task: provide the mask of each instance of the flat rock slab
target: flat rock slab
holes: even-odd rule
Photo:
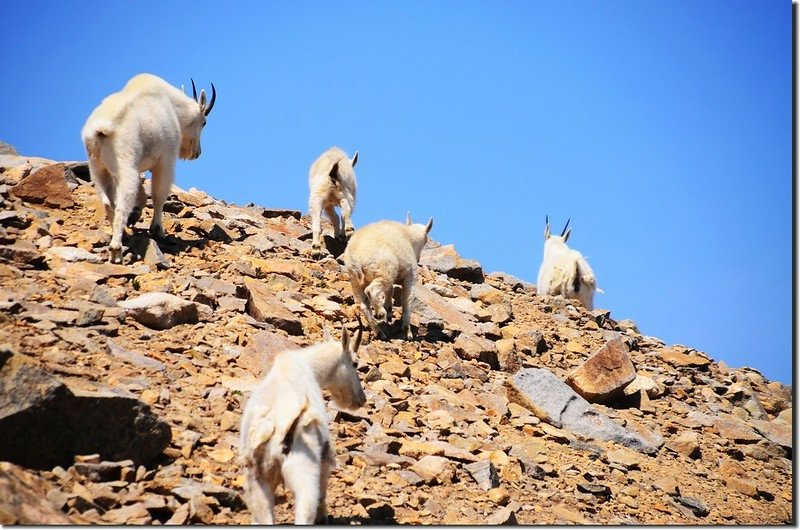
[[[276,355],[282,351],[300,349],[299,345],[280,333],[265,330],[257,333],[251,337],[244,351],[237,359],[237,364],[247,370],[255,376],[260,377],[266,374],[270,369]]]
[[[147,405],[131,394],[95,385],[69,386],[46,372],[24,360],[21,356],[13,354],[0,361],[0,459],[34,469],[51,469],[56,466],[69,467],[77,454],[100,454],[104,460],[117,461],[130,459],[137,464],[146,464],[163,451],[171,440],[170,426],[155,416]]]
[[[46,250],[46,255],[56,257],[68,262],[77,262],[81,261],[93,263],[102,263],[107,260],[102,255],[89,252],[80,248],[68,246],[59,246],[57,247],[53,247]]]
[[[521,370],[506,382],[509,400],[527,408],[543,421],[587,437],[616,443],[649,454],[657,453],[658,448],[648,442],[642,437],[627,430],[593,408],[590,404],[556,376],[546,369],[529,368]]]
[[[248,293],[246,309],[249,315],[259,321],[268,323],[293,335],[302,335],[303,331],[302,322],[300,318],[287,308],[283,301],[272,291],[262,283],[256,280],[247,279],[245,283]]]
[[[483,271],[479,262],[475,260],[463,259],[455,250],[454,245],[450,244],[431,248],[427,246],[423,249],[420,259],[420,265],[428,266],[432,270],[443,273],[453,278],[474,283],[484,283]]]
[[[59,208],[70,208],[74,206],[72,195],[67,185],[67,175],[68,169],[62,164],[51,164],[33,172],[10,189],[10,194],[21,199],[26,202],[37,204],[43,204],[48,207]]]
[[[676,367],[707,367],[711,361],[707,358],[697,354],[685,348],[675,347],[659,349],[659,356],[666,361]]]
[[[628,353],[628,348],[619,338],[608,342],[576,369],[566,377],[566,383],[585,399],[594,403],[602,403],[607,402],[621,395],[625,387],[636,379],[636,371]]]
[[[120,302],[119,306],[125,309],[126,313],[140,323],[148,327],[161,330],[168,329],[180,324],[191,323],[197,323],[199,319],[197,305],[194,303],[168,293],[153,292],[144,294],[132,299]]]

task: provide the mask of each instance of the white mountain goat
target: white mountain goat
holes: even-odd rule
[[[538,273],[537,284],[537,293],[543,295],[559,295],[569,299],[577,299],[590,312],[593,308],[593,299],[595,291],[603,292],[596,288],[596,281],[593,271],[581,253],[568,247],[566,243],[571,233],[568,220],[560,236],[553,236],[550,232],[549,220],[546,216],[544,253],[543,260]]]
[[[192,79],[193,99],[159,77],[149,74],[139,74],[130,79],[122,90],[106,97],[88,118],[82,130],[81,136],[88,155],[91,179],[105,209],[106,215],[112,226],[112,237],[109,247],[110,261],[120,263],[122,256],[122,237],[125,223],[131,225],[138,221],[146,200],[139,174],[150,169],[152,175],[153,216],[149,231],[156,238],[163,237],[162,210],[174,180],[176,158],[195,159],[201,155],[200,136],[208,115],[214,106],[216,93],[213,83],[211,100],[207,103],[205,91],[201,90],[199,99]]]
[[[309,213],[312,223],[312,255],[316,260],[322,256],[321,247],[321,214],[324,209],[333,226],[335,238],[340,239],[350,236],[354,230],[351,218],[352,213],[355,207],[356,195],[356,177],[354,169],[358,159],[358,151],[351,160],[344,151],[337,147],[331,147],[316,159],[309,170]],[[337,206],[341,209],[342,219],[340,220],[335,210]]]
[[[297,350],[278,353],[267,376],[254,388],[245,408],[241,421],[239,455],[245,470],[245,499],[254,524],[274,524],[275,487],[282,481],[294,494],[296,524],[309,524],[326,521],[327,517],[325,502],[328,479],[335,466],[335,453],[329,431],[329,424],[322,389],[328,390],[336,403],[345,408],[354,409],[363,406],[366,400],[356,369],[356,354],[361,341],[361,321],[353,343],[343,325],[341,342],[333,341],[325,329],[325,342]]]
[[[392,318],[393,286],[398,283],[401,287],[402,315],[402,326],[403,336],[409,340],[413,338],[410,326],[410,299],[418,277],[418,264],[421,253],[433,224],[433,217],[426,225],[412,224],[410,214],[407,214],[406,224],[390,221],[381,221],[362,227],[353,234],[344,253],[344,262],[350,278],[354,296],[366,317],[374,334],[385,339],[385,334],[378,328],[376,319],[390,323]]]

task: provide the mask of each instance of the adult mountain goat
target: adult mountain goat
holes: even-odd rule
[[[361,321],[353,343],[343,325],[341,342],[333,341],[325,329],[325,342],[297,350],[278,353],[267,375],[254,389],[245,407],[241,422],[239,454],[245,469],[245,499],[254,524],[274,524],[275,487],[282,481],[294,494],[296,524],[309,524],[326,521],[327,515],[325,503],[328,479],[335,464],[335,453],[330,436],[328,419],[322,389],[328,390],[336,403],[345,408],[354,409],[363,406],[366,400],[356,369],[356,354],[361,341]]]
[[[422,250],[427,241],[427,237],[433,225],[433,217],[426,225],[412,224],[410,214],[407,215],[406,225],[393,221],[381,221],[362,227],[353,234],[344,253],[345,267],[349,274],[355,300],[359,303],[362,311],[365,315],[374,334],[385,339],[385,334],[377,327],[376,314],[378,320],[390,322],[392,317],[393,286],[398,283],[401,287],[402,315],[402,327],[403,335],[407,340],[413,338],[410,326],[410,301],[414,286],[418,278],[418,264]]]
[[[159,77],[149,74],[139,74],[130,79],[123,89],[106,97],[88,118],[82,130],[81,136],[89,158],[90,176],[112,226],[112,236],[109,248],[110,262],[120,262],[122,257],[122,237],[125,224],[132,225],[138,221],[145,203],[145,196],[139,176],[141,172],[150,170],[152,174],[153,217],[150,226],[151,236],[158,238],[163,237],[162,210],[174,180],[176,158],[195,159],[201,155],[200,135],[217,98],[213,82],[211,101],[207,101],[205,91],[201,90],[199,99],[192,79],[193,98],[191,98]]]
[[[316,260],[322,256],[321,245],[321,214],[323,209],[334,227],[334,238],[341,239],[349,236],[355,231],[350,217],[355,207],[356,195],[356,177],[354,168],[358,160],[358,151],[351,160],[344,151],[337,147],[331,147],[316,159],[309,170],[309,213],[312,224],[312,255]],[[335,210],[337,206],[341,209],[342,218],[340,220]]]
[[[593,271],[581,253],[568,247],[566,243],[571,233],[568,220],[560,236],[553,236],[550,232],[549,220],[546,216],[544,253],[543,260],[539,270],[537,281],[537,293],[543,295],[560,295],[566,298],[579,300],[584,307],[591,312],[593,308],[593,299],[596,288],[596,281]]]

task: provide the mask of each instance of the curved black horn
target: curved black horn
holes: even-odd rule
[[[191,80],[193,94],[193,98],[196,102],[197,100],[197,94],[195,84],[192,78],[190,78]]]
[[[566,223],[564,228],[561,233],[561,237],[563,237],[567,230],[568,224],[569,226],[570,219],[568,219],[567,223]]]
[[[216,91],[213,82],[211,84],[212,90],[212,94],[211,99],[208,106],[205,110],[205,116],[208,116],[214,106],[216,98]]]
[[[546,215],[546,225],[549,225],[549,217],[550,216]]]

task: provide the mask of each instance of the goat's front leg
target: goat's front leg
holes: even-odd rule
[[[137,197],[133,208],[127,219],[127,226],[131,227],[135,225],[140,219],[146,205],[147,196],[144,190],[142,179],[140,177],[137,192]]]
[[[153,215],[150,227],[150,233],[153,238],[159,239],[164,237],[164,232],[162,216],[163,208],[174,181],[175,159],[161,161],[152,171],[152,187]]]
[[[374,336],[378,337],[382,340],[385,340],[386,336],[378,327],[377,322],[374,316],[368,299],[360,283],[356,277],[351,271],[350,276],[351,284],[355,300],[359,303],[362,312],[367,320],[370,327],[373,332]]]

